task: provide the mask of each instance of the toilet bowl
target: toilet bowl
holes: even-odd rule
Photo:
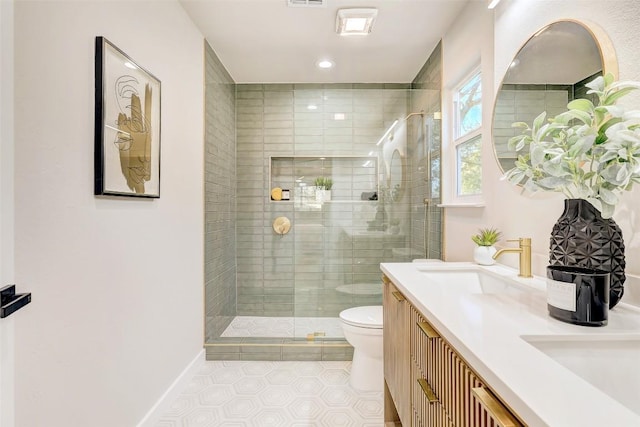
[[[383,306],[361,306],[344,310],[339,314],[345,338],[354,348],[353,358],[350,375],[350,383],[353,388],[365,391],[381,391],[383,387]]]

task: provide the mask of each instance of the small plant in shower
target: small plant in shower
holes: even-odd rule
[[[327,190],[331,190],[333,184],[332,179],[323,177],[319,177],[315,179],[315,186],[319,189]]]
[[[475,262],[482,265],[491,265],[495,263],[493,256],[496,252],[495,243],[500,240],[501,232],[495,228],[482,228],[478,230],[478,234],[471,236],[472,241],[477,245],[473,254]]]
[[[320,202],[329,201],[331,200],[331,189],[333,185],[333,182],[331,178],[321,177],[315,178],[316,194],[316,201]]]

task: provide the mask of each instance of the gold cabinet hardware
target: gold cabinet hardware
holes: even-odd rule
[[[386,277],[387,276],[383,274],[382,276],[382,280],[384,284],[389,284],[391,281]]]
[[[431,325],[426,322],[417,322],[416,324],[420,329],[427,337],[429,339],[433,339],[441,337],[439,335]]]
[[[393,291],[392,294],[398,302],[402,302],[405,301],[405,297],[398,291]]]
[[[519,427],[523,426],[519,423],[502,403],[483,387],[476,387],[472,389],[473,395],[482,406],[491,416],[497,423],[499,427]]]
[[[428,402],[431,404],[438,402],[438,399],[431,387],[425,379],[420,378],[417,380],[426,397]]]

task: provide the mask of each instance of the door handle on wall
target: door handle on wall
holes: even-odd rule
[[[4,318],[25,306],[31,302],[31,293],[16,294],[15,285],[8,285],[0,289],[0,318]]]

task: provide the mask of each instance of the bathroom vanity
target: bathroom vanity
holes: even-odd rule
[[[480,266],[468,263],[383,263],[384,301],[384,342],[385,422],[406,426],[484,427],[495,426],[602,426],[631,427],[640,425],[640,309],[622,303],[610,312],[609,326],[597,328],[583,327],[561,322],[547,315],[545,279],[537,277],[526,279],[517,276],[517,271],[503,266]]]

